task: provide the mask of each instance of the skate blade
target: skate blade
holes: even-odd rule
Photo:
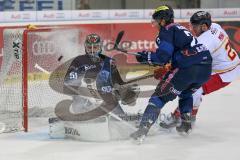
[[[140,136],[142,137],[138,137],[137,139],[132,139],[132,142],[137,145],[141,145],[144,141],[146,136]]]
[[[166,124],[161,122],[160,121],[159,126],[160,128],[169,129],[171,129],[176,127],[180,124],[178,123]]]
[[[167,128],[159,127],[158,131],[161,132],[171,133],[173,129],[174,128]]]
[[[184,132],[185,131],[181,132],[177,131],[178,134],[182,136],[189,136],[192,131],[193,130],[188,130],[190,131]]]

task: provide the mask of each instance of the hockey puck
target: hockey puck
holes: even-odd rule
[[[61,61],[62,57],[63,58],[62,54],[58,59],[58,61]]]

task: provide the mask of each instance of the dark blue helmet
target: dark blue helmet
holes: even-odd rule
[[[156,20],[164,19],[166,21],[166,25],[167,24],[173,23],[174,19],[174,13],[173,9],[170,6],[166,5],[162,5],[164,6],[160,6],[156,8],[152,16],[153,19]]]

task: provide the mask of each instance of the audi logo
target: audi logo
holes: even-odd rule
[[[35,41],[32,46],[32,51],[34,55],[50,55],[55,54],[56,50],[55,43],[52,41]]]

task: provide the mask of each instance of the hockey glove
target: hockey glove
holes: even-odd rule
[[[171,70],[171,64],[170,63],[163,66],[160,66],[160,67],[154,70],[154,78],[158,80],[162,80],[162,79],[167,72]]]
[[[138,55],[136,57],[137,61],[143,64],[151,64],[151,52],[149,51],[141,51],[143,52],[138,52]]]

